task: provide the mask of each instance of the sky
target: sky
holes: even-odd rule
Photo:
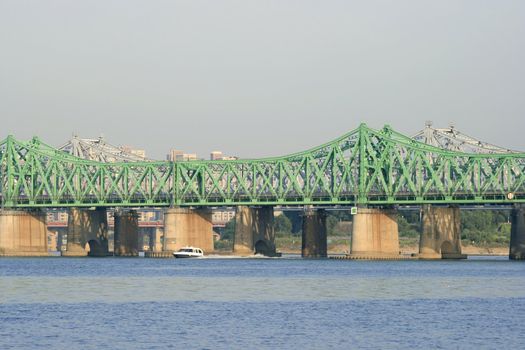
[[[397,131],[411,135],[422,129],[428,119],[437,127],[446,127],[452,123],[462,132],[488,142],[514,149],[525,150],[525,0],[447,0],[434,1],[416,0],[377,1],[325,0],[187,0],[134,0],[48,1],[0,0],[0,140],[10,134],[24,140],[37,136],[50,145],[60,146],[74,134],[86,138],[104,137],[109,143],[145,149],[150,158],[163,159],[172,147],[207,159],[213,149],[244,158],[276,156],[308,149],[334,139],[364,123],[375,129],[389,123]]]

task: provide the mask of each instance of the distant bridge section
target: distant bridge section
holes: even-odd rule
[[[106,142],[103,137],[95,138],[97,139],[81,138],[75,135],[71,139],[61,146],[58,149],[78,158],[100,162],[106,163],[121,162],[129,162],[152,161],[144,156],[134,153],[130,150],[126,149],[126,147],[117,147]]]
[[[485,142],[467,135],[459,131],[452,125],[447,128],[436,128],[432,127],[432,122],[427,121],[424,129],[415,134],[412,138],[417,141],[443,149],[468,153],[487,153],[491,154],[508,153],[518,153],[520,152],[508,149]]]

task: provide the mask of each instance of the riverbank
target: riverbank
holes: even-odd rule
[[[509,252],[509,245],[493,246],[462,245],[462,253],[469,255],[498,256],[508,256]],[[301,246],[302,242],[300,237],[276,237],[275,242],[278,251],[284,254],[301,254]],[[328,245],[327,250],[330,255],[350,254],[351,238],[349,237],[328,237],[327,241]],[[400,250],[401,254],[406,255],[417,254],[419,251],[419,239],[416,237],[408,238],[404,237],[400,237]],[[227,255],[231,254],[231,245],[230,245],[222,249],[218,249],[215,253],[220,255],[222,254]]]
[[[509,247],[480,247],[471,245],[467,245],[462,247],[462,253],[469,255],[497,256],[509,256]],[[350,249],[349,250],[349,245],[336,245],[330,246],[329,244],[328,250],[328,254],[348,254]],[[417,254],[419,251],[419,245],[412,245],[410,246],[404,246],[400,248],[401,254],[406,255]],[[287,248],[277,249],[284,254],[301,254],[301,249],[294,249],[289,247]]]

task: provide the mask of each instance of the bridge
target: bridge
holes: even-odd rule
[[[515,221],[513,235],[524,241],[523,210],[519,204],[525,203],[525,153],[499,149],[489,144],[477,142],[463,134],[432,129],[428,124],[422,135],[411,138],[393,130],[389,125],[377,131],[361,123],[358,128],[330,142],[303,152],[275,158],[211,161],[185,161],[181,162],[138,160],[124,156],[109,160],[98,161],[80,158],[67,152],[72,147],[53,148],[35,137],[28,141],[20,141],[10,136],[0,143],[0,164],[2,217],[15,218],[14,212],[34,215],[44,208],[69,208],[78,228],[77,250],[83,255],[84,231],[99,229],[98,233],[90,233],[94,245],[99,244],[103,233],[105,207],[122,208],[125,226],[134,220],[132,207],[166,207],[163,250],[169,251],[179,247],[181,242],[198,244],[211,251],[213,242],[196,239],[209,223],[209,207],[238,206],[236,236],[237,251],[253,251],[258,242],[263,242],[259,250],[273,251],[273,206],[300,206],[305,208],[303,234],[303,256],[326,256],[326,235],[322,207],[353,207],[354,217],[352,251],[354,257],[394,257],[398,255],[397,228],[395,208],[401,205],[421,205],[428,222],[428,237],[444,236],[440,239],[428,238],[432,242],[420,249],[421,256],[461,256],[459,237],[459,205],[494,204],[514,206]],[[511,244],[511,257],[520,258],[525,252],[525,243]],[[16,225],[7,223],[5,230],[0,221],[0,229],[10,233]],[[438,142],[445,135],[457,142]],[[470,147],[467,153],[457,145]],[[103,144],[99,146],[108,155],[107,147]]]

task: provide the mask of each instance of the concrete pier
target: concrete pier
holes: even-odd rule
[[[390,209],[378,209],[358,208],[357,213],[353,217],[351,249],[350,256],[357,258],[370,259],[398,258],[400,254],[399,247],[399,238],[397,220],[397,211]]]
[[[510,246],[509,259],[514,260],[525,260],[525,206],[514,207],[511,213],[511,233]]]
[[[69,212],[68,219],[67,250],[61,254],[64,256],[106,256],[109,254],[108,247],[108,228],[106,208],[87,209],[71,208]]]
[[[461,247],[460,220],[460,211],[459,207],[438,207],[430,205],[422,205],[422,231],[420,239],[419,256],[422,259],[463,259],[467,256],[462,254]]]
[[[274,225],[274,215],[273,206],[254,208],[243,206],[239,206],[236,211],[235,220],[235,229],[233,253],[240,255],[250,255],[256,253],[268,256],[276,256]]]
[[[162,241],[164,234],[164,228],[162,228],[156,227],[150,236],[150,250],[153,251],[162,251],[163,244]]]
[[[163,227],[139,227],[139,251],[144,251],[142,250],[153,252],[153,251],[157,252],[162,251],[162,241],[161,239],[163,235],[163,231],[164,231]]]
[[[48,256],[46,218],[45,213],[39,210],[35,211],[15,210],[0,210],[0,256]]]
[[[55,231],[49,231],[48,229],[47,233],[48,249],[49,252],[54,252],[58,251],[58,233]]]
[[[302,237],[302,246],[301,255],[305,258],[322,258],[327,257],[327,241],[326,212],[324,209],[314,209],[310,207],[305,209],[303,214]]]
[[[138,246],[139,239],[138,238],[138,213],[134,210],[129,210],[125,211],[116,211],[114,215],[114,256],[138,256],[139,247]]]
[[[175,251],[185,246],[192,246],[201,248],[205,253],[209,253],[214,250],[213,239],[213,229],[211,217],[211,210],[207,209],[172,208],[165,210],[164,217],[164,232],[163,251]]]

